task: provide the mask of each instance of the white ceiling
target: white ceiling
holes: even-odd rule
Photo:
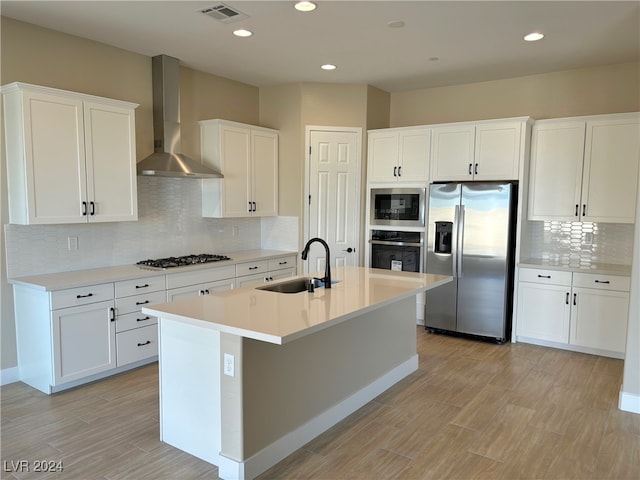
[[[265,86],[298,82],[366,83],[391,92],[483,81],[570,69],[635,61],[640,60],[640,1],[617,2],[613,1],[496,1],[317,1],[318,7],[313,13],[300,13],[293,8],[294,1],[223,1],[249,17],[242,21],[226,24],[198,12],[221,1],[1,1],[0,5],[2,15],[150,56],[164,54],[179,58],[184,66],[257,86]],[[521,37],[532,31],[541,31],[547,36],[540,42],[525,42]],[[248,38],[237,38],[230,32],[240,27],[252,30],[255,34]],[[329,73],[318,68],[325,63],[337,64],[338,70]],[[397,19],[405,22],[404,28],[390,28],[386,24]]]

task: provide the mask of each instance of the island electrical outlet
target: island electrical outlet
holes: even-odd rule
[[[233,377],[234,375],[234,356],[230,354],[226,353],[225,353],[223,358],[224,368],[223,366],[223,371],[224,375],[230,376]]]

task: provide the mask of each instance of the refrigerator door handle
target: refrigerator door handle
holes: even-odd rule
[[[465,208],[463,204],[459,208],[458,228],[457,239],[458,244],[457,247],[457,276],[462,278],[463,274],[463,257],[464,253],[463,251],[464,239],[465,217]]]
[[[454,211],[453,228],[451,245],[452,261],[452,275],[455,279],[458,275],[457,267],[458,257],[458,247],[459,225],[460,206],[455,204]]]

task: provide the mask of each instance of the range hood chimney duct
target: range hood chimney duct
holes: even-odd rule
[[[152,56],[153,119],[154,139],[154,153],[147,157],[137,164],[137,171],[138,175],[192,178],[223,178],[222,174],[186,156],[181,153],[180,122],[179,77],[179,60],[165,55]]]

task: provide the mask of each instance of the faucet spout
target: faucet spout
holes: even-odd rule
[[[325,271],[324,278],[322,278],[325,288],[331,288],[331,281],[330,258],[330,250],[328,245],[322,238],[314,237],[307,242],[301,254],[302,260],[307,260],[309,250],[312,243],[316,242],[320,243],[324,246],[326,254]]]

